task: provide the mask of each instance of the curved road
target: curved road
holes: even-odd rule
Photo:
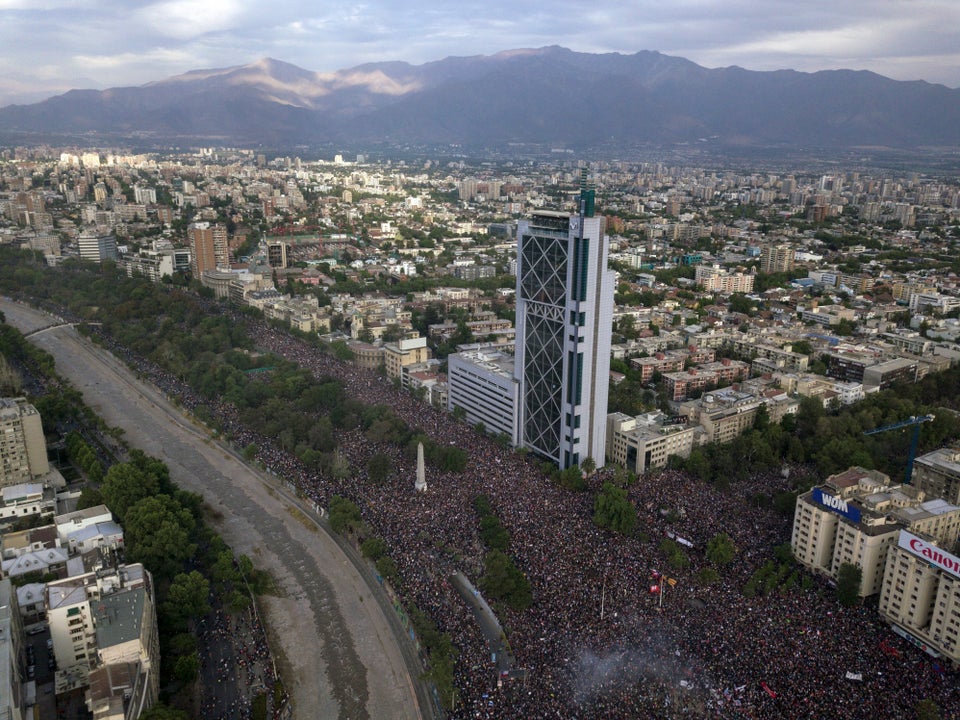
[[[266,626],[286,686],[292,698],[295,718],[404,719],[421,718],[415,687],[391,623],[359,571],[333,539],[298,509],[272,481],[248,466],[184,417],[155,387],[140,382],[124,364],[65,325],[36,333],[29,339],[55,357],[57,371],[83,393],[85,401],[111,426],[123,428],[130,444],[167,463],[173,480],[182,488],[202,494],[214,513],[213,525],[235,552],[249,555],[257,567],[271,571],[284,596],[263,598]],[[0,307],[9,324],[26,333],[52,324],[52,316],[2,298]]]

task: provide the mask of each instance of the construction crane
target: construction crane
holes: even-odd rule
[[[862,434],[871,435],[901,429],[905,427],[914,427],[906,469],[904,484],[910,484],[912,476],[914,461],[918,444],[920,428],[921,424],[934,421],[936,417],[932,414],[920,416],[912,416],[906,420],[900,422],[866,431]]]

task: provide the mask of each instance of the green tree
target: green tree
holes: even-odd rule
[[[862,578],[862,569],[855,565],[850,563],[842,563],[838,570],[836,591],[838,601],[845,607],[852,607],[859,602],[859,594]]]
[[[665,553],[671,566],[677,569],[682,569],[689,566],[690,562],[689,558],[677,542],[669,538],[664,538],[660,544],[660,550]]]
[[[335,495],[330,499],[329,510],[329,519],[331,527],[336,533],[343,533],[358,527],[362,520],[359,508],[352,501],[340,496]]]
[[[792,352],[809,356],[814,352],[811,344],[808,340],[800,340],[792,342]]]
[[[238,589],[233,589],[224,599],[224,605],[229,613],[234,614],[238,614],[245,611],[250,605],[251,600],[248,594]]]
[[[147,710],[140,714],[139,719],[142,720],[190,720],[189,715],[183,711],[168,706],[161,703],[157,703]]]
[[[706,551],[706,558],[715,565],[720,566],[728,565],[734,559],[736,552],[736,548],[731,539],[726,533],[718,533],[708,541]]]
[[[841,318],[837,324],[833,328],[834,333],[839,336],[849,336],[853,335],[857,328],[857,326],[855,322],[846,318]]]
[[[395,561],[391,557],[384,555],[376,561],[375,566],[380,575],[390,580],[395,580],[398,576],[398,568]]]
[[[182,655],[197,651],[197,641],[196,636],[191,633],[184,632],[173,636],[170,640],[169,646],[170,652],[176,655]]]
[[[941,715],[939,706],[932,700],[927,698],[919,701],[915,708],[916,716],[917,720],[940,720]]]
[[[437,448],[432,454],[439,469],[444,472],[461,473],[466,467],[468,456],[465,450],[458,447],[448,445]]]
[[[170,480],[169,469],[162,461],[147,455],[140,449],[134,449],[129,452],[129,462],[142,472],[151,478],[152,482],[155,482],[158,488],[158,492],[172,494],[174,488]]]
[[[189,621],[203,616],[210,612],[209,596],[210,584],[206,577],[195,569],[188,573],[180,573],[175,576],[168,590],[167,597],[163,605],[163,613],[177,626],[183,626]]]
[[[195,652],[178,657],[174,665],[174,675],[181,683],[188,684],[193,682],[197,679],[199,674],[200,662],[197,653]]]
[[[596,525],[624,534],[629,535],[633,533],[636,527],[637,519],[636,509],[628,499],[626,490],[606,481],[595,499],[593,520]]]
[[[753,429],[759,432],[765,431],[770,425],[770,415],[765,403],[758,407],[754,418]]]
[[[567,489],[579,492],[587,489],[587,485],[583,477],[583,474],[579,466],[574,465],[556,473],[556,479],[561,486]]]
[[[384,540],[376,535],[365,540],[360,547],[361,553],[367,558],[371,560],[376,561],[387,553],[388,548]]]
[[[619,319],[617,325],[617,332],[627,339],[636,339],[639,334],[635,326],[635,317],[630,314],[625,314]]]
[[[498,518],[492,514],[488,514],[481,517],[480,524],[480,535],[481,539],[486,546],[491,549],[499,550],[504,552],[508,549],[510,541],[510,533],[502,525]]]
[[[125,540],[129,558],[136,562],[141,562],[156,575],[162,578],[171,578],[196,551],[196,545],[190,541],[195,524],[193,515],[176,500],[166,495],[157,495],[143,499],[128,509],[124,522]]]
[[[101,486],[101,493],[104,502],[122,524],[129,509],[143,499],[156,495],[160,489],[156,476],[144,472],[131,462],[115,464],[108,470]]]
[[[501,600],[510,607],[517,610],[522,610],[527,608],[533,603],[532,592],[529,582],[526,577],[515,565],[510,557],[498,550],[492,550],[485,555],[484,566],[484,574],[479,583],[482,590],[492,598]]]
[[[87,486],[83,488],[77,503],[77,510],[87,509],[104,503],[101,491],[99,489]]]
[[[592,457],[587,456],[581,463],[580,468],[587,476],[591,476],[596,470],[596,464]]]
[[[332,354],[340,360],[347,362],[352,361],[354,357],[354,353],[343,340],[337,340],[330,343],[330,350]]]
[[[370,480],[377,484],[381,484],[389,477],[393,470],[393,464],[392,459],[388,455],[381,453],[374,453],[367,462],[367,470]]]
[[[730,296],[729,305],[731,312],[735,312],[745,314],[751,316],[757,313],[757,308],[755,302],[742,293],[735,293]]]

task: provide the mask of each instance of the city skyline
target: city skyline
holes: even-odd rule
[[[577,51],[634,53],[646,49],[684,57],[707,67],[738,65],[753,70],[794,69],[807,72],[841,68],[870,70],[898,80],[921,80],[960,87],[960,7],[937,0],[923,0],[914,3],[768,4],[759,12],[754,4],[693,0],[677,4],[553,3],[512,3],[510,7],[379,2],[345,8],[322,8],[291,0],[265,5],[243,0],[220,0],[200,3],[193,0],[147,0],[131,4],[12,0],[0,0],[0,26],[5,30],[0,48],[0,106],[37,101],[70,89],[138,85],[194,69],[240,65],[271,56],[316,72],[332,72],[368,62],[401,61],[418,64],[453,56],[488,55],[512,49],[562,45]]]

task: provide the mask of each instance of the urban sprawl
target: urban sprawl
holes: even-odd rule
[[[285,481],[300,500],[362,550],[376,576],[372,591],[386,594],[417,646],[414,681],[429,686],[423,715],[468,718],[851,718],[960,717],[960,444],[957,397],[948,393],[903,417],[858,409],[876,398],[947,377],[960,362],[960,178],[866,168],[744,171],[649,162],[433,159],[304,159],[222,148],[147,154],[44,147],[0,150],[0,251],[57,285],[58,272],[108,273],[183,296],[250,334],[242,384],[268,383],[281,357],[368,407],[386,407],[382,418],[327,422],[332,453],[319,453],[303,439],[255,426],[237,399],[158,356],[125,346],[99,308],[39,303],[30,287],[7,283],[2,294],[79,327],[259,468]],[[0,367],[0,521],[3,525],[0,619],[0,714],[24,719],[35,705],[60,717],[137,718],[163,703],[207,717],[297,716],[295,686],[282,689],[259,618],[243,600],[199,602],[203,612],[181,621],[201,642],[165,676],[158,628],[159,586],[210,587],[123,557],[137,506],[111,507],[117,481],[100,491],[81,450],[105,432],[93,426],[62,438],[21,358],[10,352]],[[874,445],[846,446],[829,422],[842,417]],[[233,641],[238,664],[207,658],[213,648]],[[891,468],[861,449],[899,447]],[[238,691],[214,695],[210,678]],[[156,471],[135,449],[133,465]],[[414,436],[418,452],[394,444]]]

